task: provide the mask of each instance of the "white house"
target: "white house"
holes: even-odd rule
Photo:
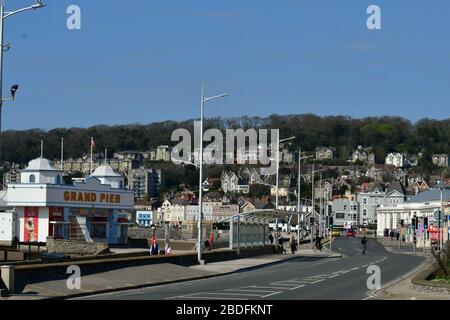
[[[388,166],[389,165],[396,167],[404,167],[406,163],[405,162],[405,158],[402,154],[398,153],[389,153],[386,157],[385,162]]]

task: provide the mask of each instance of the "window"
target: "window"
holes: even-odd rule
[[[367,205],[367,198],[363,198],[363,204],[366,205]]]
[[[366,216],[367,214],[367,209],[363,209],[363,215]]]
[[[31,175],[30,175],[29,179],[29,183],[35,183],[35,175],[33,174]]]
[[[60,175],[57,175],[56,180],[56,184],[61,184],[61,179]]]

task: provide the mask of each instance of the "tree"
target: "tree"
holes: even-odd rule
[[[253,198],[260,198],[264,196],[270,195],[271,187],[266,185],[258,184],[252,184],[251,186],[250,184],[249,195]]]

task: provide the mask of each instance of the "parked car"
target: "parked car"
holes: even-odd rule
[[[348,238],[349,237],[355,237],[355,231],[353,229],[349,229],[346,234]]]

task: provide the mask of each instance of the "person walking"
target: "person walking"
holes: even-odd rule
[[[166,244],[165,249],[165,254],[171,254],[172,252],[172,250],[170,244],[168,244],[170,243]]]
[[[320,251],[322,251],[322,243],[321,243],[323,238],[317,234],[315,240],[315,244],[316,248]]]
[[[297,249],[297,242],[294,236],[292,236],[291,241],[291,253],[294,254],[296,253]]]
[[[159,245],[157,241],[155,240],[157,239],[155,239],[152,244],[151,249],[151,255],[158,255],[159,253]]]
[[[278,244],[280,252],[280,253],[285,254],[286,251],[284,247],[284,240],[281,234],[279,234],[278,239]]]
[[[213,247],[214,241],[215,240],[214,237],[214,233],[215,232],[211,231],[209,241],[210,247],[210,251]]]
[[[272,245],[274,241],[274,238],[271,232],[269,235],[269,241],[271,245]]]
[[[361,240],[362,248],[362,254],[365,254],[367,250],[367,239],[365,235]]]

